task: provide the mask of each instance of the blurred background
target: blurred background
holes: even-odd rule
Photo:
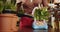
[[[11,31],[10,32],[14,31],[18,31],[19,29],[19,25],[21,17],[19,16],[22,14],[24,14],[24,9],[22,4],[20,9],[20,7],[17,7],[21,5],[20,4],[21,0],[4,0],[0,0],[0,29],[1,27],[0,31],[2,32],[6,31],[7,32]],[[59,28],[60,30],[60,0],[47,0],[48,6],[48,10],[50,14],[49,18],[48,19],[48,23],[47,21],[48,27],[55,29],[53,28]],[[24,2],[26,0],[22,0]],[[27,12],[29,12],[28,10]],[[49,29],[49,31],[50,31],[50,30]],[[54,31],[55,31],[55,30],[54,29]]]

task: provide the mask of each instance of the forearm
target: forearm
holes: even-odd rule
[[[43,5],[44,7],[48,7],[48,1],[46,0],[42,0]]]

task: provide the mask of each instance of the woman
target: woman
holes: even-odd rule
[[[47,7],[47,0],[25,0],[21,1],[21,0],[19,1],[21,2],[17,3],[17,10],[18,12],[21,6],[21,4],[23,4],[24,14],[21,18],[20,23],[20,29],[24,27],[31,27],[32,29],[33,17],[31,16],[33,8],[37,6],[39,5],[37,4],[43,4],[43,6]]]

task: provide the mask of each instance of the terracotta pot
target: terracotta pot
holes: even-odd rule
[[[16,31],[16,26],[18,19],[18,17],[14,14],[0,14],[0,32],[11,32]]]

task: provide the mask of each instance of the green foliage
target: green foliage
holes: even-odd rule
[[[3,9],[11,9],[12,11],[16,11],[16,3],[13,1],[12,0],[9,2],[6,0],[0,0],[0,13],[2,13]]]
[[[6,2],[4,8],[5,9],[11,9],[12,11],[16,11],[16,4],[14,4],[10,2]]]
[[[18,13],[23,14],[24,14],[24,11],[23,6],[22,4],[18,12]]]
[[[16,11],[17,8],[16,5],[12,4],[11,5],[11,10]]]
[[[1,13],[4,7],[3,2],[4,1],[0,1],[0,13]]]
[[[21,7],[18,13],[23,14],[24,14],[24,11]]]
[[[4,9],[11,9],[11,3],[6,2],[4,6]]]
[[[15,4],[16,2],[16,0],[11,0],[11,3]]]
[[[44,7],[40,9],[36,9],[34,14],[34,18],[36,18],[36,20],[44,20],[42,19],[48,20],[49,14],[49,12],[48,12],[46,7]]]

